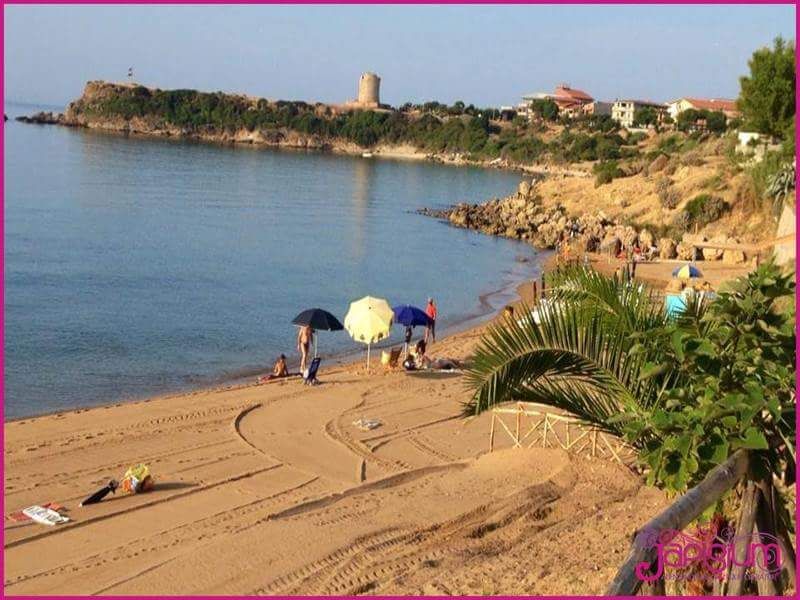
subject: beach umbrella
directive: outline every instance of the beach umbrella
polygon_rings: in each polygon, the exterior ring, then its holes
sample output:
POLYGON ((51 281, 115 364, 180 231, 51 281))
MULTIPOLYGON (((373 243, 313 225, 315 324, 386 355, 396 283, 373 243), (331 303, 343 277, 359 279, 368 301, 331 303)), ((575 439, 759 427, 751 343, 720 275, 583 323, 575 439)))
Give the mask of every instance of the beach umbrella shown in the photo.
MULTIPOLYGON (((430 322, 430 317, 420 308, 410 305, 398 305, 393 308, 395 323, 403 325, 406 327, 414 327, 418 325, 423 325, 427 326, 430 322)), ((406 357, 408 353, 408 344, 404 342, 404 350, 406 357)))
POLYGON ((394 314, 387 301, 383 299, 367 296, 351 303, 344 320, 344 327, 354 340, 367 344, 367 367, 369 368, 370 349, 372 344, 389 336, 394 314))
POLYGON ((697 278, 703 276, 700 270, 693 265, 687 264, 673 270, 672 276, 681 279, 697 278))
POLYGON ((430 317, 421 309, 417 307, 409 305, 401 305, 393 307, 394 321, 399 324, 413 327, 419 325, 427 326, 430 322, 430 317))
MULTIPOLYGON (((319 308, 311 308, 303 311, 292 320, 292 323, 299 326, 310 326, 316 331, 335 331, 342 330, 344 327, 334 315, 329 312, 319 308)), ((317 357, 317 336, 314 336, 314 356, 317 357)))

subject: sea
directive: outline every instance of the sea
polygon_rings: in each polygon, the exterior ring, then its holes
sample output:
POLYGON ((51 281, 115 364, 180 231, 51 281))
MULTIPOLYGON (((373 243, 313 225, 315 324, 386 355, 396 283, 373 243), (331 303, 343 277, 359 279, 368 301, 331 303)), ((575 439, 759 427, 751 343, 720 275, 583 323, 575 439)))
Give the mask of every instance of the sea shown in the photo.
MULTIPOLYGON (((343 320, 351 301, 369 295, 423 307, 430 295, 439 306, 438 332, 458 330, 487 317, 512 300, 518 283, 538 276, 542 256, 527 244, 460 229, 414 212, 421 207, 442 208, 458 202, 478 202, 512 193, 521 179, 518 173, 419 162, 141 138, 64 127, 15 123, 13 117, 58 107, 6 104, 4 135, 4 416, 5 420, 249 381, 269 370, 280 352, 297 364, 293 318, 305 308, 322 307, 343 320)), ((364 347, 342 331, 318 334, 322 366, 363 354, 364 347)), ((402 343, 402 328, 397 326, 387 344, 402 343)))

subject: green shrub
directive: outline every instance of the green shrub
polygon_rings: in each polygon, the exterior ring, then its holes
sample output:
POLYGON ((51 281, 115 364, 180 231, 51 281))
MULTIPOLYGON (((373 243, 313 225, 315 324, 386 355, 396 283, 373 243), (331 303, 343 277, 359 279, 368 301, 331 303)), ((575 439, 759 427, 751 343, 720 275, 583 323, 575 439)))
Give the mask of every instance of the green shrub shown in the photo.
POLYGON ((593 172, 595 175, 595 188, 608 183, 610 183, 613 179, 625 176, 624 173, 619 167, 616 161, 612 161, 600 162, 593 167, 593 172))
POLYGON ((628 145, 632 145, 637 144, 647 139, 647 135, 643 132, 635 132, 628 135, 626 142, 628 145))
POLYGON ((697 225, 701 227, 717 220, 727 211, 729 207, 725 201, 718 197, 707 194, 700 194, 688 202, 684 208, 684 211, 688 216, 690 226, 697 225))

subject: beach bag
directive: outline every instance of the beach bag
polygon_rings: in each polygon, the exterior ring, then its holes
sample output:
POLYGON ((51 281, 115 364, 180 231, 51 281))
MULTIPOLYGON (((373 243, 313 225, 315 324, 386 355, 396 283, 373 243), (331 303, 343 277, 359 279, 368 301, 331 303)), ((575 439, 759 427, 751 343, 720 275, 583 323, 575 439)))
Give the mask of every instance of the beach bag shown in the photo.
POLYGON ((138 464, 128 468, 120 483, 120 488, 125 492, 133 494, 143 492, 152 489, 154 483, 149 471, 149 467, 144 464, 138 464))

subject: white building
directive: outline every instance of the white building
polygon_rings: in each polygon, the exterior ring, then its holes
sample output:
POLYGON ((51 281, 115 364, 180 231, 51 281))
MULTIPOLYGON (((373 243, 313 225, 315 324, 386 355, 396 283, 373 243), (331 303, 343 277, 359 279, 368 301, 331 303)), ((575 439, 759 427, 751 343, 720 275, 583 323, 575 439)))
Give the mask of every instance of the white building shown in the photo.
POLYGON ((622 126, 626 128, 634 127, 635 113, 643 108, 648 107, 653 108, 657 111, 659 122, 661 121, 666 113, 666 105, 659 103, 650 101, 642 100, 625 99, 615 101, 612 106, 611 115, 612 119, 618 122, 622 126))

